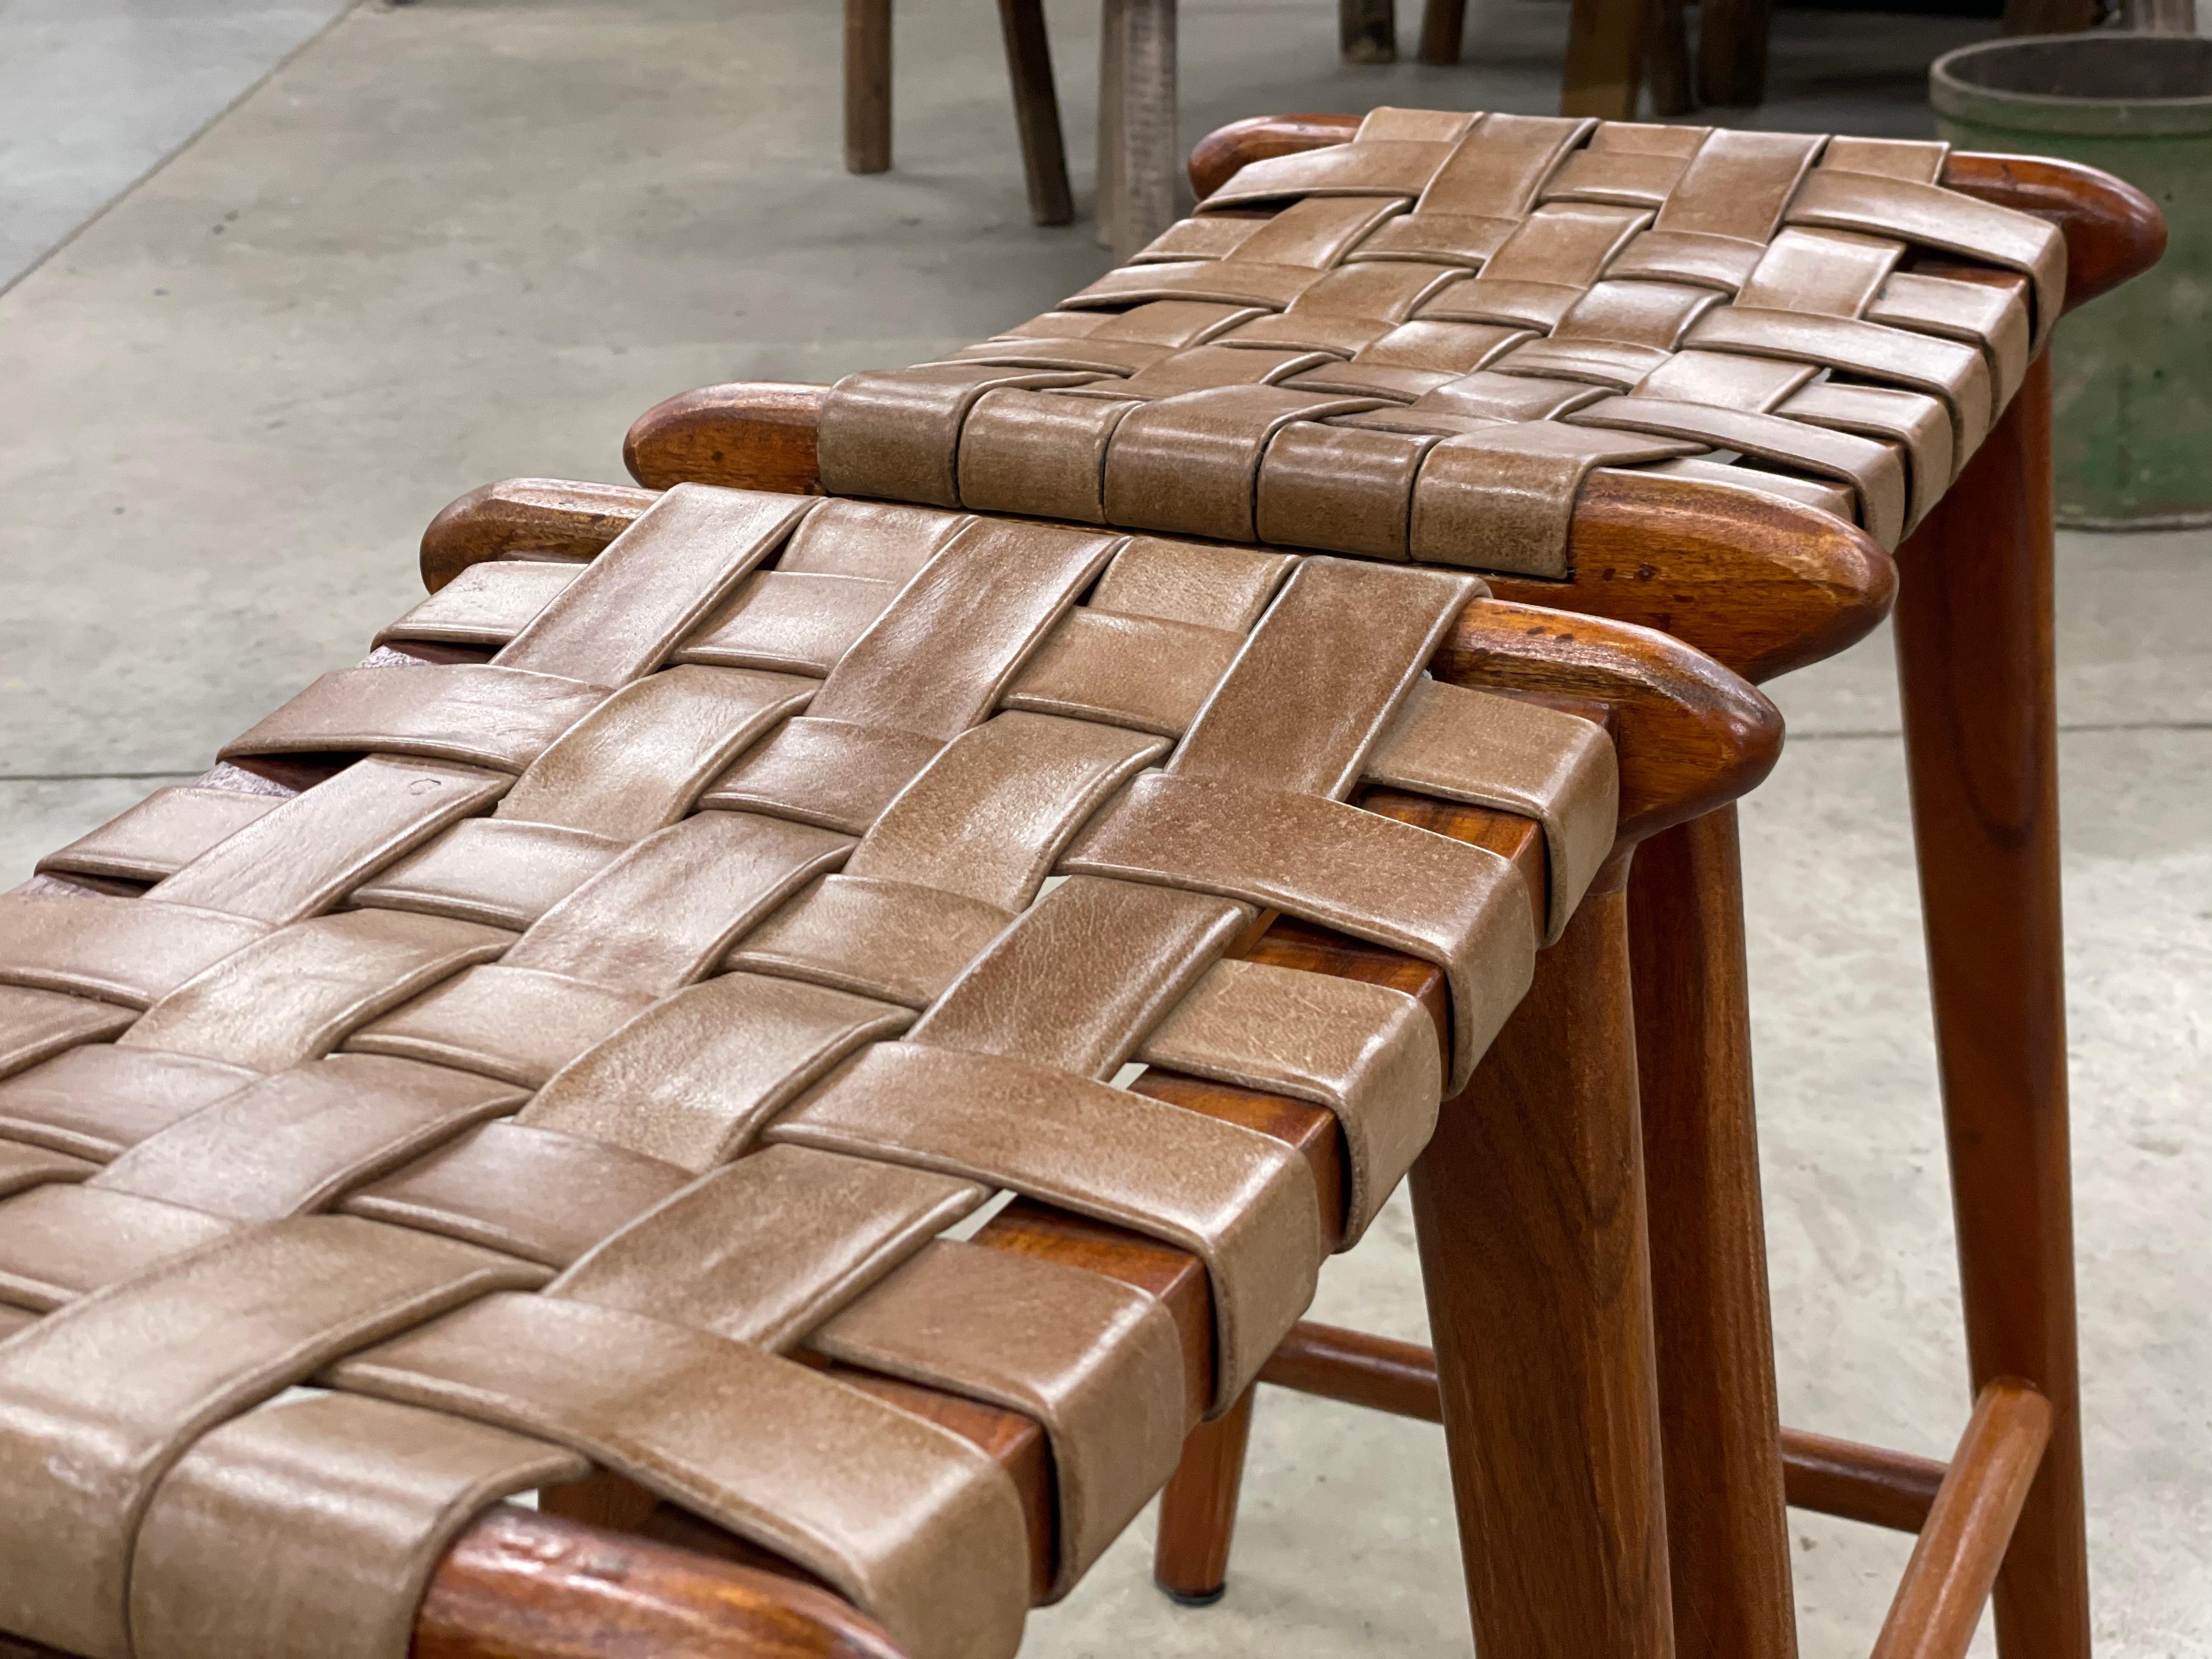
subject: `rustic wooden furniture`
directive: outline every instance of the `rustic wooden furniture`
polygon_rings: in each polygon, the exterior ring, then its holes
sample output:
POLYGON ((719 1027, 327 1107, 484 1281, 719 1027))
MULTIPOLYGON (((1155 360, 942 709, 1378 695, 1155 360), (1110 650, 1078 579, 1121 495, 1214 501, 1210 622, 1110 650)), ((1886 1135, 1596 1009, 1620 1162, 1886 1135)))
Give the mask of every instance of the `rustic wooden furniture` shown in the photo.
MULTIPOLYGON (((0 1524, 11 1564, 37 1563, 0 1579, 0 1606, 82 1652, 295 1652, 311 1613, 367 1613, 365 1631, 342 1616, 313 1624, 316 1640, 381 1651, 395 1603, 358 1599, 374 1578, 336 1540, 404 1554, 422 1492, 354 1467, 339 1501, 324 1504, 333 1425, 390 1425, 392 1410, 458 1409, 465 1419, 591 1447, 667 1492, 670 1420, 646 1402, 696 1390, 736 1364, 728 1345, 653 1388, 647 1358, 604 1340, 633 1329, 654 1354, 675 1328, 623 1312, 647 1278, 684 1281, 696 1310, 717 1302, 717 1280, 781 1270, 790 1253, 700 1250, 744 1212, 718 1214, 706 1236, 681 1224, 725 1180, 787 1181, 793 1155, 845 1168, 903 1144, 924 1097, 872 1128, 818 1112, 854 1092, 848 1066, 769 1130, 770 1151, 714 1165, 750 1127, 725 1119, 721 998, 824 982, 807 952, 824 941, 800 921, 827 888, 806 886, 768 922, 722 921, 768 833, 795 879, 822 867, 839 836, 822 826, 884 781, 870 757, 904 753, 867 723, 884 692, 924 698, 945 680, 945 659, 963 661, 1024 616, 1019 677, 994 678, 995 656, 973 665, 1015 712, 969 726, 942 753, 965 746, 971 781, 989 780, 992 741, 1073 743, 1089 723, 1076 709, 1166 720, 1158 673, 1097 674, 1090 641, 1150 637, 1177 659, 1206 631, 1126 606, 1164 591, 1238 614, 1255 632, 1208 697, 1204 681, 1186 684, 1177 772, 1145 774, 1129 800, 1152 783, 1206 784, 1210 732, 1254 719, 1291 741, 1236 747, 1267 768, 1322 754, 1372 774, 1332 822, 1489 874, 1468 926, 1402 932, 1428 961, 1170 886, 1173 904, 1221 913, 1206 924, 1234 980, 1307 974, 1403 992, 1382 1004, 1433 1109, 1443 1053, 1466 1073, 1525 980, 1506 945, 1564 933, 1540 1006, 1566 998, 1578 1028, 1571 1064, 1551 1020, 1524 1024, 1498 1097, 1544 1090, 1543 1110, 1525 1110, 1529 1156, 1586 1156, 1595 1146, 1632 1157, 1635 1126, 1620 881, 1626 848, 1755 782, 1772 763, 1780 729, 1771 705, 1696 653, 1656 635, 1481 597, 1479 582, 1439 571, 1394 571, 901 507, 684 487, 666 494, 556 484, 481 491, 446 514, 425 540, 432 599, 388 630, 362 670, 329 677, 228 747, 228 759, 50 858, 27 891, 0 901, 0 1010, 13 1077, 0 1095, 9 1183, 24 1194, 0 1207, 0 1452, 10 1504, 0 1524), (1533 817, 1437 798, 1468 757, 1511 753, 1532 732, 1582 758, 1524 795, 1533 817), (234 1304, 224 1342, 171 1353, 151 1396, 161 1408, 144 1424, 143 1366, 100 1365, 175 1338, 179 1287, 210 1282, 234 1304), (143 1487, 156 1542, 137 1547, 126 1635, 114 1537, 90 1523, 143 1487), (223 1083, 204 1109, 87 1088, 86 1072, 223 1083), (599 1398, 579 1350, 518 1363, 548 1336, 580 1321, 621 1414, 604 1427, 574 1403, 599 1398), (387 1129, 395 1097, 441 1091, 434 1119, 390 1144, 346 1127, 359 1107, 387 1129), (518 1184, 488 1147, 531 1144, 594 1178, 518 1184), (1395 667, 1387 650, 1335 648, 1347 602, 1420 653, 1395 667), (202 1432, 287 1381, 314 1376, 344 1392, 268 1408, 202 1432), (738 969, 652 1000, 671 953, 738 969), (710 1171, 655 1204, 646 1166, 704 1159, 710 1171), (842 763, 798 771, 775 758, 794 742, 818 746, 843 728, 842 763), (488 1301, 322 1370, 349 1348, 505 1286, 488 1301), (539 1282, 614 1218, 620 1229, 548 1287, 550 1299, 512 1294, 539 1282), (401 1284, 378 1290, 375 1242, 419 1257, 401 1284), (325 1332, 298 1323, 301 1307, 378 1303, 325 1332), (1304 708, 1328 734, 1319 745, 1273 729, 1283 710, 1304 708), (714 723, 721 702, 753 706, 742 731, 763 735, 753 749, 714 723), (674 880, 673 932, 635 921, 674 880), (349 1100, 345 1079, 386 1068, 385 1093, 349 1100), (1026 598, 1042 563, 1064 593, 1055 608, 1026 598), (494 981, 529 1017, 485 1020, 494 981), (923 559, 903 586, 861 568, 923 559), (198 1216, 200 1247, 175 1255, 184 1212, 198 1216), (509 1126, 514 1091, 553 1073, 509 1126), (1503 720, 1497 744, 1450 723, 1503 720), (1099 582, 1090 605, 1066 609, 1077 585, 1099 582), (1336 690, 1366 684, 1367 714, 1336 690), (965 626, 929 626, 947 603, 965 626), (1455 688, 1513 686, 1521 700, 1455 688), (656 1093, 672 1078, 691 1079, 673 1095, 656 1093)), ((800 1482, 769 1483, 801 1505, 785 1530, 767 1523, 743 1473, 750 1456, 785 1461, 781 1420, 711 1419, 688 1506, 715 1514, 754 1540, 747 1546, 611 1475, 558 1485, 578 1472, 572 1455, 518 1443, 502 1430, 463 1437, 474 1470, 466 1491, 429 1492, 457 1528, 485 1498, 544 1480, 556 1509, 755 1564, 728 1568, 584 1525, 496 1509, 421 1565, 429 1583, 413 1644, 422 1652, 602 1653, 708 1643, 742 1653, 887 1653, 886 1638, 832 1595, 756 1570, 763 1539, 848 1584, 888 1545, 891 1564, 912 1560, 897 1527, 840 1540, 800 1482)), ((899 1364, 881 1309, 904 1278, 886 1279, 810 1339, 848 1388, 779 1375, 804 1400, 863 1411, 865 1457, 818 1467, 833 1489, 901 1466, 919 1415, 984 1454, 945 1476, 930 1511, 960 1520, 927 1573, 860 1576, 921 1654, 1005 1651, 1005 1628, 978 1636, 959 1621, 1007 1569, 986 1512, 961 1495, 981 1478, 1010 1493, 1001 1521, 1016 1556, 1011 1588, 1022 1601, 1063 1587, 1075 1563, 1109 1536, 1071 1492, 1097 1493, 1064 1439, 1066 1401, 1024 1402, 945 1372, 947 1355, 899 1364)), ((1087 1194, 1077 1164, 1042 1184, 1062 1202, 1136 1223, 1136 1231, 1027 1200, 1000 1212, 966 1246, 926 1245, 958 1192, 922 1195, 907 1245, 966 1252, 1017 1279, 1081 1266, 1142 1291, 1140 1322, 1169 1374, 1163 1480, 1180 1449, 1186 1417, 1231 1401, 1273 1339, 1231 1321, 1263 1323, 1267 1286, 1289 1265, 1279 1248, 1255 1260, 1249 1225, 1217 1234, 1202 1215, 1164 1236, 1124 1206, 1087 1194)), ((1186 1033, 1181 1073, 1154 1051, 1117 1114, 1242 1151, 1254 1169, 1236 1177, 1304 1201, 1242 1212, 1349 1233, 1380 1201, 1391 1168, 1419 1148, 1335 1109, 1208 1077, 1208 1042, 1186 1033)), ((1052 1042, 1065 1040, 1070 987, 1038 982, 1054 962, 1098 991, 1130 982, 1082 951, 1020 957, 1047 916, 1146 888, 1088 872, 1129 870, 1148 855, 1114 839, 1111 817, 1065 854, 1076 878, 1024 913, 899 1041, 859 1051, 854 1066, 941 1044, 973 1075, 937 1091, 956 1105, 988 1073, 999 1029, 948 1030, 969 1014, 1026 998, 1051 1016, 1052 1042), (1013 977, 976 1004, 999 962, 1013 977)), ((845 867, 825 878, 929 896, 924 868, 964 883, 1005 826, 934 804, 919 783, 884 811, 845 867), (953 838, 949 866, 925 830, 953 838)), ((1592 1388, 1656 1431, 1641 1310, 1550 1298, 1562 1323, 1583 1322, 1592 1388)), ((1061 802, 1087 819, 1118 769, 1167 746, 1108 719, 1112 756, 1048 770, 1061 802)), ((896 1000, 916 940, 879 939, 866 957, 839 957, 825 971, 896 1000)), ((976 1151, 921 1158, 900 1180, 957 1188, 976 1151)), ((1112 934, 1086 911, 1072 935, 1100 948, 1112 934)), ((848 1203, 780 1217, 837 1227, 848 1203)), ((1302 1001, 1301 1044, 1329 1000, 1302 1001)), ((1310 908, 1297 879, 1278 895, 1285 909, 1310 908)), ((1358 902, 1341 908, 1345 926, 1370 929, 1358 902)), ((1633 1261, 1641 1230, 1609 1242, 1633 1261)))
MULTIPOLYGON (((2027 1378, 2051 1405, 2051 1444, 2030 1490, 1996 1606, 2007 1651, 2038 1655, 2086 1650, 2057 939, 2049 621, 2046 372, 2039 358, 1974 459, 1907 540, 1900 650, 1975 1389, 1979 1396, 2008 1376, 2027 1378)), ((1664 1013, 1640 1030, 1668 1465, 1674 1616, 1687 1648, 1786 1653, 1787 1555, 1775 1495, 1887 1524, 1917 1524, 1938 1466, 1776 1431, 1765 1285, 1754 1192, 1734 821, 1723 813, 1648 846, 1632 887, 1639 1006, 1664 1013)), ((1571 580, 1498 589, 1672 629, 1758 679, 1856 638, 1850 625, 1789 645, 1747 617, 1781 590, 1725 592, 1714 550, 1784 567, 1841 529, 1819 514, 1729 500, 1711 481, 1597 471, 1584 487, 1571 521, 1571 580)), ((811 477, 820 388, 735 386, 673 398, 634 428, 628 455, 641 479, 775 477, 792 488, 811 477)), ((2163 230, 2148 202, 2102 174, 2025 159, 1951 155, 1942 165, 1949 188, 2045 216, 2067 239, 2065 304, 2081 304, 2154 260, 2163 230)), ((1163 1583, 1200 1598, 1219 1587, 1242 1428, 1234 1416, 1202 1431, 1170 1498, 1163 1538, 1163 1583)), ((1273 1380, 1420 1415, 1438 1410, 1419 1356, 1340 1334, 1306 1329, 1266 1374, 1273 1380)), ((1359 125, 1354 118, 1288 116, 1241 124, 1210 138, 1193 160, 1194 184, 1209 196, 1248 162, 1346 141, 1359 125)), ((1431 1282, 1432 1310, 1447 1346, 1486 1337, 1431 1282)), ((1486 1477, 1480 1452, 1453 1443, 1462 1497, 1486 1477)))
MULTIPOLYGON (((1096 213, 1100 240, 1121 259, 1148 242, 1175 218, 1182 187, 1176 64, 1176 0, 1103 0, 1096 213)), ((999 0, 1031 216, 1040 226, 1071 223, 1073 210, 1042 0, 999 0)), ((846 157, 848 172, 885 172, 891 163, 892 0, 846 0, 844 46, 846 157)))
MULTIPOLYGON (((1073 210, 1042 0, 1000 0, 1000 12, 1031 217, 1039 226, 1071 223, 1073 210)), ((853 173, 882 173, 891 167, 893 92, 893 0, 845 0, 843 59, 846 167, 853 173)))

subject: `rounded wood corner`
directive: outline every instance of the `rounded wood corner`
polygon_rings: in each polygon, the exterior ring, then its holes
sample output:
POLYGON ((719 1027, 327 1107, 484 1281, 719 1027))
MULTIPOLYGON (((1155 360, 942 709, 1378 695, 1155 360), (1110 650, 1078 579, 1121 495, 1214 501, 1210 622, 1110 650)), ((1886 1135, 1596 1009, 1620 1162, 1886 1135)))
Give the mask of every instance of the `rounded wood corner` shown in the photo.
POLYGON ((1599 615, 1672 634, 1756 684, 1834 655, 1869 634, 1890 613, 1899 581, 1892 556, 1866 532, 1820 508, 1750 489, 1624 469, 1600 469, 1588 477, 1577 499, 1570 533, 1571 579, 1565 582, 1492 575, 1489 585, 1499 596, 1572 612, 1599 615))
POLYGON ((473 563, 535 551, 556 557, 587 558, 615 539, 652 505, 657 492, 633 487, 536 478, 515 478, 482 486, 454 500, 434 517, 421 538, 420 565, 426 590, 435 592, 473 563))
POLYGON ((817 478, 815 427, 828 386, 781 382, 736 382, 696 389, 664 400, 639 417, 624 437, 623 459, 631 476, 647 489, 666 489, 684 481, 801 494, 814 489, 817 478))
POLYGON ((1620 840, 1631 843, 1723 805, 1757 787, 1779 758, 1784 728, 1781 711, 1748 681, 1695 647, 1655 629, 1606 617, 1571 613, 1493 596, 1469 605, 1431 665, 1432 673, 1457 684, 1589 700, 1608 705, 1620 769, 1620 840))
POLYGON ((1349 141, 1362 122, 1362 116, 1329 113, 1294 113, 1249 118, 1227 125, 1211 132, 1194 148, 1187 167, 1196 198, 1202 201, 1250 161, 1349 141))
POLYGON ((2161 210, 2145 192, 2124 180, 2087 164, 2051 157, 1976 152, 1954 152, 1947 160, 1942 182, 1948 187, 1994 204, 2030 213, 2053 222, 2063 234, 2069 252, 2065 309, 2070 311, 2150 269, 2165 252, 2169 230, 2161 210))

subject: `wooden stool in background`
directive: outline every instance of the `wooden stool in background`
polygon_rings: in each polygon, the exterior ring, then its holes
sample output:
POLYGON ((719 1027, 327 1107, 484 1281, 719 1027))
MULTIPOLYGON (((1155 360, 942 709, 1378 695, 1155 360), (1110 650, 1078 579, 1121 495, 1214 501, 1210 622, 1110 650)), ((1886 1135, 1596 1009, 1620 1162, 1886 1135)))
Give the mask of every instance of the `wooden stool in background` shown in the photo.
MULTIPOLYGON (((1000 11, 1032 219, 1041 226, 1071 223, 1073 212, 1042 0, 1000 0, 1000 11)), ((844 19, 844 117, 847 170, 857 173, 883 173, 891 167, 893 0, 846 0, 844 19)))

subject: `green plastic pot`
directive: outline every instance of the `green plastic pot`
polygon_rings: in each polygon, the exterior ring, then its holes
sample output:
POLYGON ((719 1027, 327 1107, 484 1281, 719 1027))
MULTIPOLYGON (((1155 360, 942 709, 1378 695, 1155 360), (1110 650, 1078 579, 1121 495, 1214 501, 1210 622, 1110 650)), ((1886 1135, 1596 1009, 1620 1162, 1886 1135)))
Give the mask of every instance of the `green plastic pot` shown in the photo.
POLYGON ((2000 40, 1949 52, 1930 69, 1931 94, 1942 136, 1960 149, 2054 156, 2103 168, 2144 190, 2166 214, 2171 234, 2164 260, 2150 272, 2072 314, 2061 324, 2053 343, 2057 512, 2060 523, 2084 528, 2156 528, 2212 524, 2212 40, 2172 35, 2092 33, 2000 40))

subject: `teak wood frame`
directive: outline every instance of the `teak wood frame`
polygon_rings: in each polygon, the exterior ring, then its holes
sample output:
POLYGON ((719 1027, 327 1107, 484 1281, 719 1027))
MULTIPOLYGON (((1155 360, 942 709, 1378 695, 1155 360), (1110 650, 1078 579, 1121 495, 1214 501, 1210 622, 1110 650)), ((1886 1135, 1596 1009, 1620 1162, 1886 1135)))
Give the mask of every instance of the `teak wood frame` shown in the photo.
MULTIPOLYGON (((1431 665, 1439 677, 1534 697, 1609 726, 1621 761, 1622 809, 1616 855, 1471 1089, 1515 1109, 1518 1150, 1534 1161, 1588 1159, 1632 1175, 1638 1131, 1626 972, 1624 876, 1635 843, 1730 800, 1767 774, 1780 750, 1780 716, 1750 685, 1673 639, 1632 625, 1562 618, 1511 601, 1484 600, 1468 609, 1431 665), (1558 1040, 1562 1020, 1575 1025, 1574 1044, 1558 1040)), ((477 1519, 441 1563, 418 1617, 412 1650, 420 1659, 562 1659, 705 1650, 748 1659, 898 1659, 883 1632, 807 1576, 610 1474, 544 1492, 539 1513, 501 1504, 477 1519)), ((644 513, 654 491, 520 482, 477 491, 442 514, 424 539, 423 574, 434 589, 483 558, 592 556, 644 513)), ((1211 1309, 1205 1270, 1193 1255, 1126 1231, 1022 1200, 988 1223, 975 1242, 1077 1264, 1138 1285, 1164 1301, 1184 1334, 1185 1382, 1194 1421, 1212 1391, 1211 1309)), ((868 1373, 836 1367, 844 1377, 970 1439, 1006 1468, 1028 1509, 1034 1583, 1042 1592, 1054 1558, 1051 1474, 1042 1430, 1021 1414, 868 1373)), ((1648 1362, 1650 1308, 1636 1296, 1578 1298, 1571 1292, 1547 1298, 1557 1330, 1578 1329, 1586 1397, 1613 1421, 1638 1423, 1641 1443, 1656 1447, 1659 1407, 1648 1362)), ((1311 1103, 1153 1070, 1133 1088, 1255 1129, 1297 1147, 1313 1166, 1326 1208, 1342 1206, 1344 1164, 1334 1116, 1311 1103)), ((1407 957, 1275 917, 1243 947, 1251 959, 1389 984, 1422 1001, 1444 1041, 1449 1027, 1442 974, 1407 957)), ((1528 879, 1534 922, 1544 915, 1547 876, 1542 833, 1530 819, 1372 787, 1358 799, 1366 807, 1488 848, 1514 861, 1528 879)), ((1664 1534, 1656 1468, 1635 1473, 1607 1507, 1653 1541, 1664 1574, 1664 1534)), ((1642 1286, 1643 1229, 1632 1224, 1593 1241, 1593 1267, 1642 1286)), ((1455 1216, 1431 1230, 1431 1272, 1471 1277, 1480 1242, 1455 1216)), ((40 1650, 0 1636, 0 1652, 40 1650)), ((444 660, 453 647, 405 647, 444 660)), ((754 488, 793 480, 754 475, 754 488)))
MULTIPOLYGON (((2048 1443, 2017 1504, 1991 1505, 1973 1428, 1948 1468, 1978 1524, 1917 1553, 1897 1607, 1919 1607, 1929 1549, 1993 1574, 2000 1643, 2008 1659, 2077 1659, 2089 1650, 2075 1331, 2056 823, 2048 360, 2041 360, 1968 469, 1902 550, 1899 641, 1908 752, 1973 1386, 1978 1410, 2021 1382, 2048 1402, 2048 1443)), ((1627 899, 1640 1069, 1667 1509, 1664 1589, 1653 1586, 1650 1539, 1518 1535, 1522 1559, 1547 1564, 1517 1592, 1486 1573, 1466 1519, 1497 1474, 1462 1436, 1451 1443, 1480 1632, 1490 1650, 1516 1651, 1567 1637, 1594 1651, 1662 1651, 1651 1601, 1666 1604, 1680 1649, 1778 1658, 1794 1652, 1783 1500, 1917 1529, 1941 1490, 1943 1466, 1781 1430, 1777 1420, 1750 1080, 1739 861, 1732 809, 1686 823, 1648 846, 1627 899), (1547 1542, 1613 1565, 1593 1583, 1626 1610, 1611 1632, 1547 1626, 1573 1600, 1547 1542)), ((1598 472, 1577 504, 1570 584, 1492 579, 1499 594, 1670 630, 1756 681, 1831 654, 1869 629, 1889 598, 1887 561, 1826 515, 1683 481, 1598 472)), ((633 428, 625 456, 641 480, 812 483, 816 386, 714 387, 667 401, 633 428)), ((1947 163, 1947 185, 2051 219, 2069 240, 2070 309, 2148 268, 2163 249, 2163 221, 2139 191, 2093 170, 2041 159, 1958 154, 1947 163)), ((1222 1584, 1249 1406, 1199 1431, 1164 1507, 1158 1572, 1170 1593, 1202 1602, 1222 1584)), ((1194 187, 1205 196, 1247 161, 1348 139, 1358 117, 1285 116, 1237 123, 1201 143, 1190 162, 1194 187)), ((1374 1394, 1371 1356, 1308 1344, 1266 1379, 1403 1409, 1405 1376, 1374 1394)), ((1425 1274, 1441 1342, 1479 1346, 1498 1329, 1425 1260, 1425 1274)), ((1962 1652, 1973 1620, 1886 1630, 1880 1654, 1962 1652)), ((1448 1119, 1430 1166, 1443 1163, 1462 1115, 1448 1119)))

